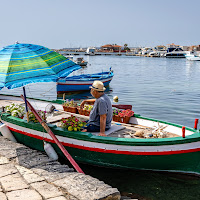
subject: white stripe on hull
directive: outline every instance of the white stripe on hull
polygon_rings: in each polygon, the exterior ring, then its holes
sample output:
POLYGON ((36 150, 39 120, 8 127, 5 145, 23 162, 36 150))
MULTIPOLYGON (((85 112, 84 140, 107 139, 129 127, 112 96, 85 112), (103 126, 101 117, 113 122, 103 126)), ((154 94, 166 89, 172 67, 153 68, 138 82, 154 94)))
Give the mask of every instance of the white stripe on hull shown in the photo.
MULTIPOLYGON (((92 142, 74 139, 60 136, 57 136, 58 140, 61 142, 87 147, 93 148, 97 148, 109 150, 125 151, 136 152, 160 152, 171 151, 190 150, 200 148, 200 140, 199 142, 195 142, 183 144, 170 145, 152 146, 133 146, 121 145, 117 145, 101 143, 92 142)), ((23 131, 28 133, 34 135, 46 138, 51 139, 50 135, 49 134, 38 131, 31 129, 19 126, 8 122, 2 121, 2 122, 11 127, 15 129, 23 131)), ((129 139, 134 141, 136 139, 129 139)))
MULTIPOLYGON (((56 84, 61 85, 72 85, 70 84, 75 85, 78 84, 76 85, 82 84, 87 85, 88 83, 88 85, 93 83, 95 81, 93 80, 91 81, 73 81, 59 82, 56 84)), ((108 81, 112 80, 112 76, 111 78, 103 79, 100 80, 103 82, 103 83, 108 81)))

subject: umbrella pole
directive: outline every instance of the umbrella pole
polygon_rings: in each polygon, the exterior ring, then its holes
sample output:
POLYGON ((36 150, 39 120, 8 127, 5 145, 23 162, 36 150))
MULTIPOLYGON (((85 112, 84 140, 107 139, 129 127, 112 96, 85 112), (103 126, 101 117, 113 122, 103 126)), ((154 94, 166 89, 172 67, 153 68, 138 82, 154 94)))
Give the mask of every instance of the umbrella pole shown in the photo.
POLYGON ((27 103, 26 96, 25 86, 23 86, 23 91, 25 104, 26 112, 27 118, 27 122, 29 122, 28 109, 27 103))
MULTIPOLYGON (((48 126, 42 119, 37 112, 27 100, 27 104, 31 111, 32 111, 36 118, 44 128, 47 131, 54 141, 58 146, 63 153, 73 166, 76 170, 77 172, 81 173, 85 174, 84 173, 77 163, 76 162, 64 147, 60 141, 59 141, 55 135, 48 126)), ((24 101, 25 99, 25 98, 22 94, 21 97, 24 101)))

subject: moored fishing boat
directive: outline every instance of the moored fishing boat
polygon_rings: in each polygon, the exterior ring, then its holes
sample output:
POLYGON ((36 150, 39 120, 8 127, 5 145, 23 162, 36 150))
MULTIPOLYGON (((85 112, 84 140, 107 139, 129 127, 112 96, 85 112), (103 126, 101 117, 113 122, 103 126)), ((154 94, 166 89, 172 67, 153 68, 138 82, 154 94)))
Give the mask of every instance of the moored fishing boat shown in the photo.
POLYGON ((87 66, 88 62, 86 61, 81 57, 77 58, 78 59, 74 62, 77 64, 83 67, 87 66))
MULTIPOLYGON (((112 132, 106 137, 98 136, 93 133, 73 132, 56 126, 59 116, 62 117, 70 114, 63 111, 58 111, 55 121, 52 120, 48 125, 63 145, 77 162, 81 162, 96 165, 107 167, 136 169, 177 172, 200 174, 200 135, 199 130, 187 127, 185 128, 179 125, 136 115, 131 118, 128 125, 121 123, 117 123, 121 125, 115 125, 113 121, 113 126, 123 126, 124 129, 112 132), (159 138, 152 138, 151 135, 157 131, 157 134, 162 132, 164 130, 165 137, 159 138), (139 130, 144 133, 142 137, 137 137, 135 133, 139 130)), ((18 142, 20 142, 32 148, 43 151, 43 140, 50 142, 59 155, 63 155, 49 135, 44 130, 42 126, 38 123, 32 123, 22 119, 11 116, 7 113, 1 112, 1 121, 8 126, 11 131, 18 142)), ((54 104, 58 110, 62 107, 58 104, 54 104)), ((77 117, 84 118, 82 115, 75 114, 77 117)), ((43 107, 45 107, 45 102, 43 102, 43 107)), ((40 103, 38 100, 38 106, 40 103)))
POLYGON ((74 91, 85 91, 90 90, 89 86, 90 87, 94 81, 94 80, 98 80, 103 82, 105 87, 107 87, 111 81, 114 75, 114 74, 111 70, 107 72, 106 72, 90 74, 86 74, 74 76, 68 77, 61 79, 57 82, 57 93, 62 93, 74 91))

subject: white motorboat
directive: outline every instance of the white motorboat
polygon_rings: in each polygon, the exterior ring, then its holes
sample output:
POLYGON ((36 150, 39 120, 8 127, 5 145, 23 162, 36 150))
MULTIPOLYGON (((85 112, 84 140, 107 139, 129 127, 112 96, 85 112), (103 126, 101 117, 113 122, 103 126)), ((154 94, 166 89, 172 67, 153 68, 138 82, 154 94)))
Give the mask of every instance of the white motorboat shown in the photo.
POLYGON ((183 49, 179 48, 169 48, 168 47, 167 52, 165 55, 166 58, 185 58, 185 51, 184 53, 183 49))
POLYGON ((95 55, 95 50, 97 50, 93 47, 88 47, 86 51, 86 55, 95 55))
POLYGON ((194 61, 200 61, 200 56, 197 55, 193 52, 187 52, 187 54, 185 56, 187 60, 194 61))

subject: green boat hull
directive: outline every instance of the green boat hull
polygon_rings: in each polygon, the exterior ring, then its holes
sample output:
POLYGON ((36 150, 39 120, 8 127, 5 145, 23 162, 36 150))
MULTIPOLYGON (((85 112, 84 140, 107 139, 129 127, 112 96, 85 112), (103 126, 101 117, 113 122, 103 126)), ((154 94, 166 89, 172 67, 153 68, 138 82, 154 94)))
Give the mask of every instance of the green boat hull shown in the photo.
MULTIPOLYGON (((189 173, 200 174, 200 149, 196 148, 190 150, 190 148, 182 151, 177 150, 172 152, 170 151, 150 152, 146 151, 142 152, 134 152, 122 151, 104 149, 103 151, 100 147, 90 147, 77 145, 67 144, 67 142, 62 142, 64 146, 74 159, 78 162, 101 166, 105 167, 120 168, 147 170, 163 171, 180 172, 189 173)), ((189 145, 191 142, 191 145, 195 144, 200 141, 199 134, 198 130, 191 136, 185 139, 181 138, 171 139, 166 140, 162 139, 152 140, 145 139, 139 140, 120 138, 116 138, 93 136, 89 133, 84 133, 78 132, 76 133, 63 130, 54 126, 51 126, 52 131, 59 137, 60 136, 65 137, 67 141, 71 139, 74 139, 80 142, 89 142, 90 144, 94 143, 100 146, 104 144, 112 146, 119 145, 119 147, 128 145, 130 149, 135 147, 146 146, 146 148, 153 147, 157 148, 162 146, 171 145, 189 145)), ((63 154, 54 142, 50 139, 44 138, 40 135, 41 136, 32 136, 22 131, 16 131, 20 129, 11 128, 10 126, 17 126, 28 129, 37 131, 46 134, 40 124, 27 123, 26 121, 3 114, 2 119, 5 124, 7 124, 17 141, 29 147, 40 151, 44 151, 43 143, 43 139, 51 144, 59 155, 64 158, 63 154)))

